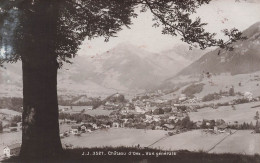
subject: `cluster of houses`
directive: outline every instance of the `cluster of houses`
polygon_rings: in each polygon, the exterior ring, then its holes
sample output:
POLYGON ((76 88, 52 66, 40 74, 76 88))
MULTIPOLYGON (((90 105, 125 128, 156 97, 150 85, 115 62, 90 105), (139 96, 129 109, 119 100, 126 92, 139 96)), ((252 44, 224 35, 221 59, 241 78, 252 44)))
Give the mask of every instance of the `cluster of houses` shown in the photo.
MULTIPOLYGON (((65 133, 61 133, 61 137, 62 136, 70 134, 77 135, 83 132, 91 132, 98 129, 104 129, 113 127, 115 128, 124 127, 133 128, 160 129, 169 130, 173 129, 172 122, 176 123, 179 120, 183 119, 188 114, 184 112, 177 109, 177 104, 176 106, 168 100, 164 100, 148 98, 138 99, 125 102, 111 101, 108 100, 105 104, 101 105, 98 109, 102 109, 109 110, 111 109, 115 111, 115 114, 109 114, 109 120, 110 124, 107 124, 108 120, 101 123, 95 124, 97 119, 93 121, 93 124, 81 122, 80 124, 76 124, 76 121, 66 119, 61 121, 60 123, 65 123, 71 125, 71 129, 65 133), (164 110, 168 110, 167 113, 164 114, 164 110), (129 118, 132 114, 135 117, 129 118), (163 109, 163 113, 159 112, 163 109), (160 109, 160 111, 157 110, 160 109)), ((68 110, 71 108, 67 108, 68 110)))
MULTIPOLYGON (((110 114, 109 117, 109 124, 105 122, 100 124, 93 123, 87 122, 82 122, 78 124, 74 121, 65 119, 64 122, 71 125, 71 130, 61 133, 61 137, 71 134, 74 135, 78 135, 85 132, 92 132, 99 129, 117 128, 121 127, 136 128, 140 127, 141 124, 142 128, 150 129, 148 128, 159 130, 173 130, 177 128, 174 125, 174 124, 186 117, 190 111, 195 111, 192 106, 196 105, 188 105, 187 110, 182 110, 177 107, 183 106, 187 103, 188 104, 193 104, 201 102, 202 98, 188 98, 185 94, 181 94, 178 100, 179 104, 168 100, 164 100, 151 98, 144 98, 142 99, 138 98, 126 102, 110 101, 105 101, 107 102, 98 107, 105 110, 115 110, 116 112, 114 115, 110 114), (163 110, 166 108, 170 108, 171 111, 166 113, 160 114, 155 114, 155 111, 158 111, 158 107, 163 110), (144 115, 139 117, 129 118, 124 118, 130 115, 144 115)), ((210 122, 206 122, 206 126, 211 126, 211 130, 215 132, 221 133, 226 131, 227 125, 224 124, 212 126, 210 122)), ((253 94, 250 92, 245 92, 242 97, 251 100, 253 99, 253 94)), ((202 121, 196 122, 197 128, 201 128, 202 121)), ((72 108, 66 107, 68 108, 62 108, 62 111, 67 111, 72 108)), ((88 109, 92 109, 90 106, 88 109)))
MULTIPOLYGON (((202 98, 200 97, 196 97, 190 98, 185 95, 186 94, 181 94, 178 99, 180 103, 181 102, 183 104, 194 104, 202 102, 202 98)), ((241 93, 243 99, 247 99, 249 101, 253 101, 254 97, 253 99, 253 93, 252 93, 248 91, 246 93, 245 91, 242 95, 241 93)), ((223 92, 221 95, 222 99, 223 98, 227 96, 229 96, 228 92, 223 92)))
POLYGON ((17 125, 13 126, 5 127, 3 131, 6 132, 15 132, 21 130, 22 130, 22 122, 21 122, 14 123, 17 125))
POLYGON ((69 112, 70 112, 74 110, 93 110, 93 106, 65 106, 59 105, 59 112, 61 113, 62 112, 66 112, 64 113, 69 112))
MULTIPOLYGON (((102 109, 108 109, 108 110, 120 107, 116 115, 109 115, 110 123, 97 124, 93 122, 85 122, 77 123, 77 121, 68 119, 60 120, 60 124, 70 124, 70 129, 60 134, 61 138, 66 137, 70 135, 79 135, 82 133, 89 132, 89 133, 99 129, 120 128, 128 127, 130 123, 131 124, 137 123, 136 121, 141 124, 145 124, 148 129, 150 125, 154 125, 153 129, 158 130, 165 130, 170 131, 174 134, 180 132, 174 124, 181 120, 185 117, 188 116, 187 112, 176 108, 186 103, 191 104, 202 102, 200 98, 188 98, 185 94, 181 94, 177 100, 182 104, 171 103, 167 100, 155 99, 138 99, 130 102, 122 103, 108 101, 103 105, 101 105, 102 109), (152 114, 159 108, 163 109, 167 108, 171 108, 171 111, 166 114, 152 114), (124 118, 131 114, 138 115, 144 115, 137 117, 138 119, 137 121, 134 116, 134 118, 124 118)), ((230 126, 225 123, 217 123, 212 126, 211 122, 206 120, 207 121, 197 121, 196 124, 197 128, 203 128, 204 124, 208 130, 212 131, 215 133, 221 133, 229 131, 228 128, 230 126)), ((4 147, 4 156, 8 157, 17 155, 20 152, 21 144, 17 143, 12 145, 4 147)), ((254 100, 252 92, 245 92, 242 96, 250 101, 254 100)), ((58 107, 60 112, 68 112, 73 109, 73 106, 66 106, 62 107, 58 107)), ((22 125, 20 121, 15 127, 9 127, 10 131, 15 129, 20 129, 22 125)), ((91 106, 83 106, 87 110, 91 110, 94 108, 91 106)))
POLYGON ((212 119, 211 121, 209 120, 197 121, 196 124, 198 128, 205 128, 209 131, 211 131, 215 133, 223 133, 228 131, 230 123, 228 124, 224 122, 226 121, 219 119, 215 121, 214 122, 212 125, 212 119))
MULTIPOLYGON (((119 125, 117 126, 117 123, 113 123, 112 126, 110 125, 101 124, 99 127, 96 123, 87 123, 81 122, 80 124, 76 124, 73 120, 73 122, 70 121, 71 127, 69 130, 62 133, 60 133, 60 137, 63 138, 69 136, 70 134, 75 135, 80 135, 82 133, 88 132, 92 132, 99 129, 107 129, 113 126, 114 127, 116 126, 119 127, 119 125)), ((69 121, 68 119, 67 122, 69 121)))
POLYGON ((75 125, 71 126, 71 128, 70 133, 74 135, 75 135, 79 134, 80 130, 82 132, 92 132, 93 130, 97 130, 98 128, 96 124, 94 123, 83 124, 85 123, 77 125, 75 125))
POLYGON ((102 123, 97 124, 92 122, 86 122, 76 123, 76 121, 68 120, 69 119, 60 120, 60 123, 63 123, 70 124, 71 128, 67 131, 64 132, 60 134, 61 137, 65 137, 71 135, 69 134, 75 135, 79 135, 82 133, 88 132, 92 132, 99 129, 120 128, 136 128, 141 125, 143 129, 147 129, 166 130, 170 130, 174 129, 174 124, 173 126, 172 122, 177 123, 177 121, 183 119, 188 114, 180 114, 176 111, 175 113, 171 112, 171 115, 165 114, 160 115, 146 114, 136 114, 132 117, 125 118, 128 117, 120 114, 121 113, 114 115, 110 115, 109 120, 110 121, 105 121, 102 123))
MULTIPOLYGON (((97 108, 97 109, 106 110, 110 110, 119 111, 119 114, 123 115, 136 114, 145 114, 149 113, 153 114, 156 109, 158 112, 158 108, 170 108, 172 109, 171 113, 174 113, 176 117, 174 118, 178 120, 182 118, 185 116, 183 112, 176 109, 178 106, 182 105, 191 104, 195 104, 199 103, 203 100, 202 99, 197 97, 191 98, 187 97, 185 94, 181 94, 177 100, 178 102, 177 104, 176 101, 153 98, 150 94, 146 94, 147 98, 134 98, 129 101, 125 101, 123 102, 112 100, 108 100, 97 108)), ((147 119, 146 117, 145 122, 151 123, 149 122, 155 121, 156 122, 160 120, 159 116, 156 116, 152 115, 148 114, 147 119), (152 116, 152 118, 148 117, 152 116)), ((251 100, 253 99, 253 94, 250 92, 246 92, 243 94, 244 98, 251 100)), ((69 106, 65 107, 58 107, 60 108, 60 112, 66 112, 72 109, 73 106, 69 107, 69 106)), ((91 106, 84 106, 84 110, 91 110, 94 108, 91 106)), ((117 94, 113 96, 115 97, 115 98, 120 96, 120 94, 117 94)), ((189 107, 190 111, 195 111, 197 108, 194 110, 192 110, 192 107, 189 107)))

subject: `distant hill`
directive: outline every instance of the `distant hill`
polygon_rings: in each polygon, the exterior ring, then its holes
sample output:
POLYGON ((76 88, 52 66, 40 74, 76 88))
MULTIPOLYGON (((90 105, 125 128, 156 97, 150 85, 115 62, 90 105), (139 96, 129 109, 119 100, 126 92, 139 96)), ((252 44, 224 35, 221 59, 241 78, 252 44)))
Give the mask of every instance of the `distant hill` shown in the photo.
POLYGON ((175 57, 173 58, 179 62, 184 63, 187 65, 188 65, 199 59, 201 57, 207 52, 210 50, 203 50, 194 48, 191 50, 190 50, 188 45, 184 44, 178 44, 173 47, 173 48, 162 52, 163 54, 168 56, 171 57, 175 57))
POLYGON ((94 57, 93 64, 97 66, 96 73, 92 78, 92 80, 104 86, 115 88, 120 90, 137 89, 148 89, 153 87, 158 84, 166 78, 176 73, 188 64, 179 62, 173 58, 166 55, 154 53, 149 52, 137 47, 130 44, 122 43, 107 52, 99 56, 94 57))
MULTIPOLYGON (((102 54, 94 56, 78 56, 72 60, 73 64, 65 64, 62 69, 59 70, 58 75, 58 95, 71 95, 76 96, 85 94, 92 97, 96 96, 97 97, 102 95, 107 96, 117 92, 126 94, 130 93, 140 93, 148 89, 154 88, 166 79, 176 74, 185 67, 190 64, 195 59, 190 57, 192 53, 204 54, 200 51, 195 49, 191 51, 188 50, 188 46, 183 46, 181 45, 175 46, 171 49, 160 53, 153 53, 137 46, 132 45, 128 43, 122 43, 102 54)), ((6 69, 0 69, 0 85, 1 89, 0 94, 2 96, 17 96, 22 97, 22 78, 21 63, 11 64, 13 65, 8 64, 6 69)))
POLYGON ((217 73, 215 74, 227 72, 233 75, 237 74, 241 74, 254 72, 260 70, 260 22, 257 22, 244 31, 243 30, 243 35, 248 37, 248 39, 244 41, 240 41, 233 44, 235 49, 233 51, 229 51, 221 50, 219 56, 218 53, 220 49, 218 48, 212 51, 205 54, 199 59, 178 73, 177 76, 186 75, 196 74, 200 74, 204 72, 217 73))

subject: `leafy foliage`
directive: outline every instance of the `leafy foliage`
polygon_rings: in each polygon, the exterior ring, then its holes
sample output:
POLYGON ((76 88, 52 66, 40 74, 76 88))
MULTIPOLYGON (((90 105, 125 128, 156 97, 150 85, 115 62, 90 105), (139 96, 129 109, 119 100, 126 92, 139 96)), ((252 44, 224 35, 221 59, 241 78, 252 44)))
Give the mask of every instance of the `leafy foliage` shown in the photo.
POLYGON ((235 96, 235 93, 233 85, 229 90, 229 95, 231 96, 235 96))
POLYGON ((180 128, 185 128, 189 130, 192 129, 196 128, 195 127, 195 123, 190 120, 189 116, 186 116, 186 117, 179 121, 178 121, 176 125, 182 127, 180 128))
POLYGON ((1 17, 5 20, 0 26, 3 32, 1 32, 2 37, 1 42, 1 47, 6 49, 8 47, 13 48, 9 51, 5 51, 5 55, 2 55, 1 61, 11 61, 19 59, 26 61, 34 58, 34 55, 30 55, 26 53, 26 47, 31 46, 42 47, 39 45, 45 46, 46 51, 50 50, 51 56, 49 56, 57 59, 61 65, 63 61, 70 62, 67 58, 71 58, 75 56, 80 44, 86 37, 90 39, 99 36, 104 36, 106 40, 120 30, 122 25, 127 25, 131 24, 130 18, 135 15, 134 12, 133 4, 128 1, 104 0, 76 0, 78 1, 70 0, 61 1, 59 0, 33 0, 35 1, 26 0, 14 1, 4 0, 1 5, 1 17), (12 33, 14 35, 3 35, 2 33, 12 33), (14 30, 10 32, 9 26, 13 27, 14 30), (53 55, 53 50, 55 51, 53 55))
POLYGON ((11 121, 11 122, 16 124, 17 123, 22 121, 22 117, 19 115, 17 115, 13 117, 11 121))
POLYGON ((23 99, 18 97, 4 97, 0 98, 0 108, 8 108, 15 111, 20 112, 22 112, 22 108, 21 107, 23 104, 23 99))
POLYGON ((209 94, 203 97, 202 100, 203 102, 208 101, 217 100, 221 98, 219 94, 217 93, 212 93, 214 94, 209 94))
POLYGON ((184 111, 188 110, 188 106, 182 105, 181 106, 177 106, 177 109, 183 112, 186 112, 184 111))
POLYGON ((260 125, 257 119, 256 123, 254 131, 255 129, 255 133, 260 133, 260 125))
POLYGON ((257 111, 255 116, 254 117, 255 120, 259 120, 259 112, 257 111))
POLYGON ((164 110, 162 108, 158 108, 154 110, 153 113, 155 115, 159 115, 164 114, 164 110))
POLYGON ((189 97, 190 97, 195 94, 198 93, 199 93, 203 90, 203 86, 206 84, 201 83, 199 84, 193 84, 189 86, 182 91, 182 93, 189 97))
POLYGON ((157 27, 161 24, 163 25, 163 29, 162 34, 169 34, 176 37, 178 33, 181 37, 182 36, 181 40, 195 47, 199 47, 204 50, 207 47, 217 46, 222 48, 226 48, 226 50, 233 50, 233 47, 230 47, 231 43, 242 39, 243 41, 247 37, 243 37, 241 32, 234 28, 230 30, 226 29, 223 30, 224 35, 228 37, 227 42, 222 39, 215 39, 215 33, 210 33, 205 31, 204 26, 205 28, 206 23, 202 23, 200 18, 198 17, 193 21, 190 16, 195 13, 197 8, 204 4, 208 4, 211 0, 200 0, 182 1, 174 0, 176 1, 168 0, 151 0, 153 1, 144 0, 145 4, 147 4, 143 6, 143 11, 146 11, 148 9, 154 14, 154 18, 155 22, 153 26, 157 27))
POLYGON ((85 38, 91 39, 97 37, 103 36, 107 42, 110 37, 115 37, 117 32, 122 30, 122 26, 130 27, 132 18, 138 17, 137 11, 143 12, 150 11, 154 16, 154 27, 163 26, 162 34, 178 35, 182 36, 181 40, 195 47, 199 46, 202 50, 208 47, 217 46, 228 50, 232 50, 231 43, 236 41, 245 39, 240 31, 236 29, 226 30, 222 30, 229 40, 225 41, 220 39, 215 39, 215 33, 206 32, 204 28, 207 23, 202 23, 200 17, 193 20, 189 17, 195 13, 197 8, 204 4, 208 4, 211 0, 191 0, 187 1, 173 0, 124 0, 120 1, 116 0, 27 0, 17 0, 13 1, 7 0, 1 0, 0 5, 0 44, 1 48, 0 66, 5 62, 15 62, 21 59, 27 62, 39 58, 48 60, 53 59, 57 60, 61 67, 63 62, 71 63, 70 58, 75 57, 80 45, 85 38), (35 55, 40 51, 32 51, 31 47, 39 47, 36 49, 45 49, 46 53, 51 53, 35 55))
POLYGON ((3 131, 3 125, 1 120, 0 122, 0 133, 4 132, 3 131))
POLYGON ((250 102, 248 99, 244 98, 240 99, 235 99, 234 102, 236 104, 241 104, 250 102))

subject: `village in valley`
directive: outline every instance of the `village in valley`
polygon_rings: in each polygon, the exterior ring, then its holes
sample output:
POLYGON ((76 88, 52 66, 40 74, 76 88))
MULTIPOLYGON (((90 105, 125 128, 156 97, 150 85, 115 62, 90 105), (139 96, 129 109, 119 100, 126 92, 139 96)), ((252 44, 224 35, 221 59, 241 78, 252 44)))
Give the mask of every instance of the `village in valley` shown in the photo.
MULTIPOLYGON (((79 97, 74 106, 60 106, 60 119, 59 119, 62 131, 60 135, 64 138, 70 135, 70 134, 79 136, 86 132, 94 132, 97 130, 107 130, 110 128, 126 128, 150 130, 166 130, 170 136, 191 130, 204 129, 213 134, 217 134, 227 132, 231 132, 231 130, 252 130, 252 133, 258 133, 260 125, 258 122, 259 117, 260 97, 255 97, 252 92, 247 91, 243 93, 239 92, 235 92, 234 86, 226 87, 226 91, 220 91, 217 93, 210 93, 202 97, 196 97, 196 94, 202 93, 204 85, 202 81, 198 84, 189 84, 178 90, 181 93, 174 99, 167 99, 167 95, 170 95, 169 91, 158 90, 154 92, 141 94, 133 96, 131 99, 127 99, 123 94, 117 93, 110 96, 102 100, 99 98, 95 99, 95 106, 84 106, 84 103, 88 103, 86 95, 79 97), (206 108, 209 114, 211 110, 222 112, 230 111, 232 115, 224 115, 212 118, 207 116, 198 118, 198 114, 205 114, 205 112, 200 113, 201 110, 205 111, 206 108), (251 115, 252 116, 241 119, 241 111, 245 114, 245 110, 250 111, 251 115), (227 119, 234 115, 237 115, 238 119, 227 119), (247 109, 242 107, 248 107, 247 109)), ((203 82, 208 82, 208 86, 212 86, 212 79, 205 78, 203 82)), ((241 87, 241 83, 238 83, 238 87, 241 87)))
MULTIPOLYGON (((236 86, 232 85, 224 87, 225 89, 213 93, 207 92, 208 94, 202 97, 198 96, 206 92, 205 87, 211 87, 213 91, 215 86, 219 87, 217 76, 210 78, 205 74, 203 78, 199 77, 197 82, 192 82, 171 91, 167 90, 159 90, 128 96, 121 93, 116 93, 102 99, 99 97, 89 97, 85 95, 75 97, 59 96, 59 113, 60 135, 64 148, 73 148, 106 145, 106 141, 117 139, 123 146, 125 142, 125 138, 119 134, 124 132, 129 134, 133 138, 141 134, 142 140, 126 142, 128 146, 163 148, 163 142, 168 140, 167 145, 174 149, 191 149, 182 145, 179 147, 174 142, 179 139, 169 141, 177 137, 183 135, 200 140, 206 140, 211 137, 216 140, 209 146, 198 145, 195 149, 208 151, 213 146, 215 141, 219 140, 232 138, 233 134, 251 135, 255 139, 259 138, 260 126, 258 122, 260 109, 260 96, 256 96, 251 91, 240 92, 243 88, 243 83, 238 82, 236 86), (158 143, 153 143, 162 138, 166 139, 158 143), (142 144, 143 139, 147 139, 150 141, 142 144), (103 138, 107 134, 112 138, 103 138), (99 140, 93 141, 92 136, 99 140), (151 134, 148 132, 156 132, 151 134)), ((18 153, 20 148, 21 138, 21 115, 22 105, 18 107, 19 103, 19 99, 14 98, 9 100, 9 104, 16 104, 16 111, 6 108, 0 110, 1 120, 1 145, 2 155, 9 157, 18 153), (10 135, 15 135, 11 138, 18 137, 15 139, 6 141, 10 135)), ((250 154, 259 152, 255 146, 254 149, 249 148, 246 152, 250 154)), ((249 75, 254 79, 258 75, 249 75)), ((231 149, 227 152, 236 152, 231 149)), ((220 152, 217 150, 212 152, 220 152)))

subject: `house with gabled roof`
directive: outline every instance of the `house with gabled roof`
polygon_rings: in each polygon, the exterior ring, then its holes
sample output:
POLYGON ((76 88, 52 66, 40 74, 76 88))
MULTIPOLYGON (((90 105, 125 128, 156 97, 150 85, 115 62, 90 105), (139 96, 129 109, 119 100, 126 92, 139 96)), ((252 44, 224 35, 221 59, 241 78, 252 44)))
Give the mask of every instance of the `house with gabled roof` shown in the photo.
POLYGON ((21 147, 21 144, 19 143, 15 143, 17 144, 13 144, 5 147, 4 150, 4 155, 7 157, 15 156, 19 155, 21 147))
POLYGON ((161 127, 165 130, 172 130, 176 127, 173 125, 169 124, 165 124, 161 127))
POLYGON ((245 92, 244 94, 244 98, 249 100, 250 101, 254 100, 253 99, 253 94, 250 92, 245 92))
POLYGON ((71 128, 70 133, 74 135, 78 134, 79 133, 80 125, 73 125, 75 126, 71 126, 71 128))
POLYGON ((221 132, 222 133, 227 131, 225 130, 229 127, 225 124, 224 124, 217 126, 218 133, 219 132, 221 132))
POLYGON ((116 128, 120 128, 118 127, 120 126, 118 122, 113 122, 112 127, 116 128))

